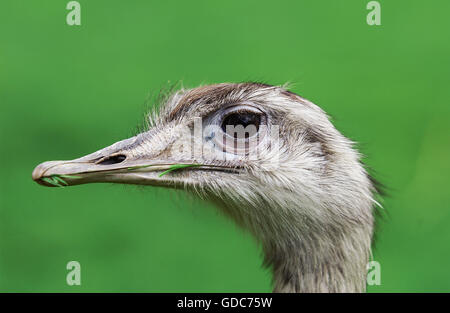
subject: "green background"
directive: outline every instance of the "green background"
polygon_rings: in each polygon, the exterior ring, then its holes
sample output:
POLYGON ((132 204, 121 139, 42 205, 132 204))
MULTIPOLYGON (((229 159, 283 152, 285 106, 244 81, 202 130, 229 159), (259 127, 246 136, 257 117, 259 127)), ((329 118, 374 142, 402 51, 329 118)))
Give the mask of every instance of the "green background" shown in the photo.
POLYGON ((34 165, 46 160, 71 159, 89 153, 133 134, 143 115, 147 97, 168 83, 181 80, 187 88, 204 83, 255 80, 276 84, 293 83, 292 90, 320 105, 333 117, 336 125, 344 134, 357 141, 376 177, 387 185, 390 196, 383 202, 386 217, 380 223, 374 258, 381 263, 382 286, 369 287, 370 292, 413 291, 450 291, 450 197, 449 193, 450 155, 449 108, 450 38, 450 1, 381 1, 381 27, 366 24, 367 1, 121 1, 81 1, 81 26, 67 26, 65 1, 32 1, 2 0, 0 6, 0 138, 1 142, 0 217, 0 291, 17 292, 89 291, 202 292, 240 291, 267 292, 271 290, 269 272, 261 267, 261 249, 249 235, 224 218, 213 208, 180 192, 154 188, 101 184, 86 185, 69 188, 44 188, 30 180, 34 165), (82 286, 66 286, 66 265, 71 259, 81 262, 82 286))

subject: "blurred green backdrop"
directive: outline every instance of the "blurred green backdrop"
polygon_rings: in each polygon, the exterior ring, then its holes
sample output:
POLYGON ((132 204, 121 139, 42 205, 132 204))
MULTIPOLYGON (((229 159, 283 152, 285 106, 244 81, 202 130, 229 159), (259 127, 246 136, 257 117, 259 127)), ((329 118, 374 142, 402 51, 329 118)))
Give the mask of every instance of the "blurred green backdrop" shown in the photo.
POLYGON ((450 197, 449 192, 450 156, 449 107, 450 41, 450 1, 381 1, 381 26, 367 26, 366 0, 316 1, 143 1, 81 0, 81 26, 67 26, 65 1, 31 1, 3 0, 0 5, 0 125, 1 129, 0 230, 0 290, 9 292, 132 291, 167 292, 271 291, 270 274, 261 267, 261 249, 250 236, 219 215, 214 208, 178 192, 161 189, 98 184, 62 189, 41 187, 31 180, 32 168, 42 161, 78 157, 131 135, 142 118, 145 100, 150 92, 156 92, 169 81, 182 80, 185 86, 192 87, 202 83, 255 80, 276 84, 292 82, 294 91, 318 104, 333 116, 336 125, 342 132, 358 142, 369 166, 376 170, 376 177, 388 186, 390 195, 383 203, 388 216, 380 224, 374 259, 381 263, 382 285, 368 288, 370 292, 403 291, 450 291, 450 197), (82 286, 70 287, 66 284, 66 264, 71 260, 80 261, 82 270, 82 286))

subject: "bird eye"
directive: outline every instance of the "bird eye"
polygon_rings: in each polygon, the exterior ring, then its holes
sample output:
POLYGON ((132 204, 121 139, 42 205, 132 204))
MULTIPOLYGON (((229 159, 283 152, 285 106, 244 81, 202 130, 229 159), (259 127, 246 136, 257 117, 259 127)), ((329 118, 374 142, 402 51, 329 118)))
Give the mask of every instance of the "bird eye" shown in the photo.
POLYGON ((257 132, 261 123, 261 115, 254 112, 244 111, 242 112, 234 112, 228 115, 223 119, 221 127, 224 132, 227 133, 227 126, 231 126, 235 128, 242 125, 245 129, 249 126, 254 126, 257 132))
POLYGON ((213 143, 221 152, 225 152, 229 154, 248 156, 253 153, 266 136, 267 123, 268 119, 265 113, 261 110, 253 105, 239 104, 240 105, 231 106, 217 113, 210 124, 214 128, 208 140, 213 139, 213 143))

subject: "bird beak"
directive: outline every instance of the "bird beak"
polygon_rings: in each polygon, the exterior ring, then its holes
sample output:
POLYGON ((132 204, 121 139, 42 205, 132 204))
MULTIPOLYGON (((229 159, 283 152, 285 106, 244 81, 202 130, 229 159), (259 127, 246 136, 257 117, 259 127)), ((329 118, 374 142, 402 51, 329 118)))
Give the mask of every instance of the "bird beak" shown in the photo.
POLYGON ((137 152, 133 148, 139 143, 141 135, 140 135, 118 142, 110 146, 88 155, 73 160, 63 161, 50 161, 39 164, 34 170, 32 174, 32 179, 42 185, 51 187, 56 186, 66 186, 98 182, 105 182, 150 185, 166 185, 174 184, 173 178, 169 181, 161 176, 170 171, 176 166, 176 168, 198 166, 194 164, 180 164, 176 162, 166 160, 154 159, 149 159, 141 156, 136 158, 137 152))

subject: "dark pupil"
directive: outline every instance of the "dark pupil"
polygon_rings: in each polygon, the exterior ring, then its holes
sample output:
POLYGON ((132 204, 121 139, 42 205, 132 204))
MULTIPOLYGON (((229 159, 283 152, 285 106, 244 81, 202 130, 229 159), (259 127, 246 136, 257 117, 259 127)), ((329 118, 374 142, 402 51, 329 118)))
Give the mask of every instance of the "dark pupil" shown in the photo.
POLYGON ((261 121, 261 119, 260 115, 256 114, 248 113, 235 113, 228 115, 223 121, 222 126, 221 126, 223 131, 226 132, 226 125, 230 125, 235 127, 241 124, 244 128, 250 125, 254 125, 257 131, 259 130, 259 126, 261 121))

